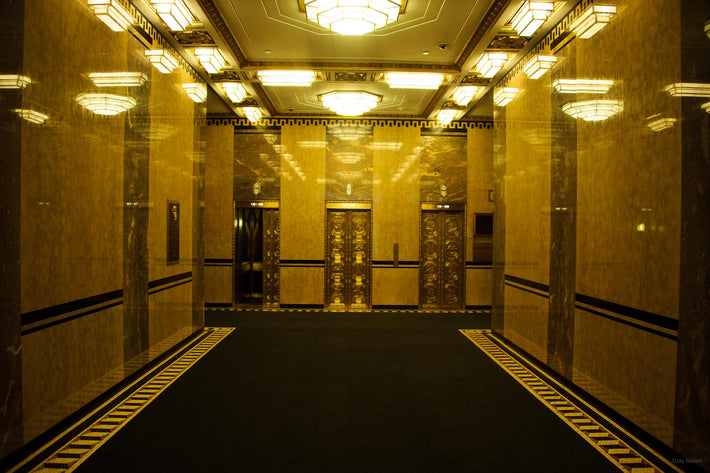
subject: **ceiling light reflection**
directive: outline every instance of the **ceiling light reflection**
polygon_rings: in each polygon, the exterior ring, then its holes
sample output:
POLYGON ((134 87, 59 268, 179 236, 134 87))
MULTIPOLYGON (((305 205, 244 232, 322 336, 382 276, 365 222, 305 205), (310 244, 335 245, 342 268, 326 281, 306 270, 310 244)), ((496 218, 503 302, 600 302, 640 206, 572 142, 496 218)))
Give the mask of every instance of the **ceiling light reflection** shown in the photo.
POLYGON ((0 89, 21 89, 29 85, 32 81, 30 78, 22 75, 0 75, 0 89))
POLYGON ((147 76, 141 72, 93 72, 88 75, 96 87, 140 87, 148 80, 147 76))
POLYGON ((117 94, 99 93, 81 93, 76 98, 77 103, 88 110, 99 115, 113 116, 126 111, 134 107, 137 103, 135 99, 131 97, 117 94))
POLYGON ((555 79, 552 84, 553 88, 559 93, 577 93, 600 94, 606 94, 614 83, 613 80, 574 79, 555 79))
POLYGON ((591 101, 572 102, 562 105, 563 112, 575 118, 581 119, 585 121, 602 121, 607 119, 616 114, 620 113, 623 109, 623 102, 616 100, 589 100, 591 101))
POLYGON ((704 83, 674 83, 667 86, 664 90, 672 96, 689 97, 710 97, 710 84, 704 83))
POLYGON ((41 124, 45 122, 49 118, 48 115, 42 113, 31 109, 14 109, 14 113, 15 112, 22 118, 32 123, 37 124, 41 124))

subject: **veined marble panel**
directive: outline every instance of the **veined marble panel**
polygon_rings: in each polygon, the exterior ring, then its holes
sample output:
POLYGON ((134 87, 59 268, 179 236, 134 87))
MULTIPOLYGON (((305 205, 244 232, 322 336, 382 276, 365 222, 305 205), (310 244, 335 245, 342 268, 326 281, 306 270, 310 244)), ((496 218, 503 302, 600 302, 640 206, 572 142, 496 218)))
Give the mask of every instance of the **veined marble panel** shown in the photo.
POLYGON ((419 150, 420 158, 420 201, 425 202, 465 202, 467 195, 467 152, 466 137, 441 135, 426 135, 421 137, 419 150))
POLYGON ((420 173, 418 148, 420 137, 420 129, 416 127, 397 127, 375 126, 373 132, 373 176, 374 180, 373 197, 373 261, 394 261, 394 245, 398 244, 398 260, 403 261, 417 261, 419 257, 419 230, 420 208, 419 177, 420 173))
MULTIPOLYGON (((288 173, 288 169, 282 167, 281 158, 281 134, 273 130, 264 133, 240 132, 235 134, 233 139, 234 145, 233 155, 234 159, 233 171, 234 175, 234 200, 245 201, 256 199, 263 200, 278 200, 280 196, 280 179, 282 170, 288 173)), ((228 172, 227 168, 222 172, 228 172)))
POLYGON ((335 125, 327 127, 326 133, 326 201, 371 201, 373 194, 373 143, 372 127, 335 125))
POLYGON ((280 305, 297 304, 324 305, 324 268, 320 267, 281 267, 280 272, 280 305))
POLYGON ((471 261, 473 257, 473 225, 476 213, 493 213, 495 208, 494 202, 489 201, 489 194, 494 188, 493 151, 494 141, 494 129, 476 128, 469 128, 467 138, 467 195, 466 218, 467 222, 466 231, 466 243, 467 251, 466 260, 471 261))
MULTIPOLYGON (((206 127, 205 200, 205 258, 232 259, 234 226, 233 219, 233 174, 229 171, 233 168, 234 138, 234 128, 230 125, 214 125, 206 127)), ((210 284, 206 280, 206 292, 210 284)), ((213 299, 205 298, 209 303, 213 299)))

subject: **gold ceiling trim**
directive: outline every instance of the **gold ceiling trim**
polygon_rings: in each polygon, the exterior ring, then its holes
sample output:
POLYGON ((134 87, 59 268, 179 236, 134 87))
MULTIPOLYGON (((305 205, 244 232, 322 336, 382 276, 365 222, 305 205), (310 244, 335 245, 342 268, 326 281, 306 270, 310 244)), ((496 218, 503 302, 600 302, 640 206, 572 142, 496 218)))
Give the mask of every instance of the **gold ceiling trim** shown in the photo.
MULTIPOLYGON (((306 12, 305 5, 305 0, 297 0, 299 11, 299 12, 304 13, 306 12)), ((405 12, 407 6, 408 0, 401 0, 400 9, 399 15, 400 14, 406 13, 405 12)))
POLYGON ((235 66, 242 67, 247 63, 247 59, 227 25, 222 15, 213 0, 197 0, 198 3, 220 35, 227 44, 234 56, 237 62, 235 66))
POLYGON ((213 115, 207 117, 206 122, 208 126, 230 125, 237 127, 247 127, 257 129, 262 128, 286 126, 322 126, 337 125, 360 126, 386 126, 404 128, 419 128, 438 129, 445 131, 475 129, 493 129, 493 121, 481 119, 452 121, 448 127, 441 127, 437 120, 391 118, 366 118, 356 119, 352 118, 318 117, 311 116, 295 117, 263 118, 255 127, 246 118, 231 116, 221 116, 213 115))
POLYGON ((492 4, 489 8, 481 22, 464 49, 456 61, 455 65, 458 69, 460 71, 469 59, 474 50, 486 34, 492 28, 508 5, 511 0, 494 0, 492 4))

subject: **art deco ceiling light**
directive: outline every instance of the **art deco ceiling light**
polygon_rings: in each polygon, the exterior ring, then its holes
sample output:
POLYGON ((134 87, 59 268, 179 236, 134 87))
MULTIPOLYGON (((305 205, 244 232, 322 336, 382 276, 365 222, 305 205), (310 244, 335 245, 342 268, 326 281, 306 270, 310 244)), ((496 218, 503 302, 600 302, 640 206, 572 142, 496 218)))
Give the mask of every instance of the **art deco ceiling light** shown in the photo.
POLYGON ((710 37, 710 20, 709 20, 705 22, 704 30, 706 34, 706 37, 707 35, 709 39, 710 37))
POLYGON ((76 100, 81 106, 94 113, 100 115, 116 115, 126 111, 134 107, 137 103, 135 99, 131 97, 117 94, 99 93, 82 93, 77 96, 76 100))
POLYGON ((666 129, 672 128, 677 120, 674 118, 656 118, 657 116, 651 119, 647 124, 647 125, 652 131, 659 132, 666 129))
POLYGON ((367 92, 357 91, 333 91, 319 96, 319 98, 325 106, 339 115, 346 116, 359 116, 375 108, 380 101, 382 97, 367 92))
POLYGON ((259 121, 263 115, 262 110, 258 107, 242 107, 242 110, 247 119, 252 123, 255 123, 259 121))
POLYGON ((513 17, 511 21, 512 27, 521 37, 531 37, 544 23, 553 10, 554 6, 552 2, 545 2, 525 1, 521 7, 513 17))
POLYGON ((0 89, 21 89, 27 86, 32 82, 30 78, 25 76, 19 75, 0 75, 0 89))
POLYGON ((201 83, 183 83, 182 86, 186 93, 193 101, 197 103, 201 103, 205 101, 207 97, 207 92, 206 85, 201 83))
POLYGON ((89 77, 93 82, 96 87, 141 87, 147 80, 147 76, 140 72, 112 72, 102 73, 96 72, 94 73, 89 73, 89 77))
POLYGON ((306 15, 309 20, 340 34, 349 35, 361 35, 395 22, 398 18, 401 6, 401 0, 305 0, 306 15))
POLYGON ((543 55, 535 55, 524 67, 524 71, 529 78, 534 80, 538 79, 552 68, 557 59, 555 56, 543 55))
POLYGON ((701 105, 701 107, 705 112, 710 113, 710 102, 706 102, 701 105))
POLYGON ((266 71, 260 71, 256 74, 264 86, 310 86, 315 79, 315 73, 312 71, 297 71, 275 70, 270 70, 266 71))
POLYGON ((173 31, 182 31, 192 23, 193 16, 182 0, 150 0, 150 2, 160 17, 168 26, 173 31))
POLYGON ((591 37, 608 24, 613 16, 616 14, 616 6, 612 5, 599 5, 592 3, 570 26, 570 30, 574 32, 579 39, 587 39, 591 37))
POLYGON ((623 110, 623 102, 616 100, 589 100, 591 101, 572 102, 562 105, 562 111, 567 114, 575 118, 581 119, 585 121, 602 121, 607 119, 623 110))
POLYGON ((485 78, 491 78, 501 69, 507 60, 508 56, 507 53, 495 52, 486 52, 481 57, 474 68, 485 78))
POLYGON ((444 80, 443 74, 437 73, 418 73, 396 72, 385 73, 385 80, 391 88, 416 89, 437 89, 444 80))
POLYGON ((710 97, 710 84, 704 83, 674 83, 666 86, 665 91, 669 93, 671 96, 690 97, 710 97))
POLYGON ((208 73, 216 74, 225 67, 226 61, 220 50, 216 48, 197 48, 193 51, 200 63, 208 73))
POLYGON ((236 82, 223 82, 221 84, 222 88, 227 96, 235 103, 239 103, 243 101, 247 94, 246 90, 243 84, 236 82))
POLYGON ((555 79, 552 84, 553 88, 559 93, 577 93, 600 94, 606 94, 614 83, 614 80, 571 79, 555 79))
POLYGON ((496 89, 493 97, 495 105, 500 106, 504 106, 510 103, 517 94, 519 90, 518 88, 506 87, 502 87, 496 89))
POLYGON ((438 123, 442 126, 447 126, 455 119, 456 119, 459 114, 459 110, 454 109, 450 109, 441 109, 437 114, 437 119, 438 123))
POLYGON ((471 100, 479 91, 479 86, 474 86, 464 85, 456 88, 452 96, 455 103, 461 106, 466 106, 471 100))
POLYGON ((38 124, 42 124, 48 119, 48 115, 39 112, 34 110, 28 109, 15 109, 14 111, 22 118, 32 123, 38 124))
POLYGON ((178 65, 177 59, 167 51, 163 49, 158 49, 154 50, 146 50, 145 53, 151 64, 162 73, 172 73, 178 65))
POLYGON ((94 13, 100 19, 111 29, 117 32, 126 31, 130 25, 134 23, 134 19, 118 0, 88 0, 87 3, 94 13))

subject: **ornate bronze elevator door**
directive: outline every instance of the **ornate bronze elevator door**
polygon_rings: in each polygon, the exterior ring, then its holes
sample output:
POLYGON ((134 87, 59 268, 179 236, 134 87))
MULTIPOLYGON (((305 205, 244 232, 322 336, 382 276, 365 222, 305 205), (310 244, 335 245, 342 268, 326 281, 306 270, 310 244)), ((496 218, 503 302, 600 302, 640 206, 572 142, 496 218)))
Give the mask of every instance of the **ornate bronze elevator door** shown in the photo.
POLYGON ((420 308, 425 309, 462 309, 464 305, 464 260, 465 256, 464 243, 465 228, 464 223, 464 211, 429 211, 423 210, 421 218, 421 229, 420 246, 421 258, 419 278, 419 290, 420 308))
POLYGON ((327 216, 326 271, 325 275, 326 305, 327 309, 345 310, 352 309, 357 310, 368 309, 371 305, 371 223, 369 210, 327 210, 327 216))

